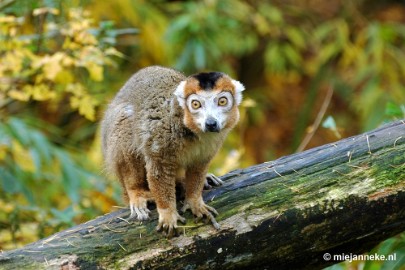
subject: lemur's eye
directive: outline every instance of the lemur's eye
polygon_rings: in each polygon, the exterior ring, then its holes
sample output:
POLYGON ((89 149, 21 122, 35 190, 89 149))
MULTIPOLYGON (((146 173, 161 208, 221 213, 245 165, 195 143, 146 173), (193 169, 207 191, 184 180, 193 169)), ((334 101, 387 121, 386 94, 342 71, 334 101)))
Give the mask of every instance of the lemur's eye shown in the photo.
POLYGON ((221 97, 220 99, 219 97, 218 104, 220 106, 226 106, 228 103, 228 99, 225 97, 221 97))
POLYGON ((193 109, 199 109, 201 107, 201 103, 200 102, 196 100, 192 100, 191 105, 193 109))

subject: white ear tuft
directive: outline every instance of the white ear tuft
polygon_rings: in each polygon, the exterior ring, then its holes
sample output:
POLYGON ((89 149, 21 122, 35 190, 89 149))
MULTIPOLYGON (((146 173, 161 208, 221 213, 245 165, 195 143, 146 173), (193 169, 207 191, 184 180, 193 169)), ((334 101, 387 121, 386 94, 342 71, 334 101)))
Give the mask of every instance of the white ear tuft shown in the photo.
POLYGON ((174 96, 175 95, 180 106, 183 108, 185 107, 184 86, 185 88, 186 81, 181 81, 174 92, 174 96))
POLYGON ((231 81, 235 88, 236 95, 235 98, 237 105, 241 105, 240 104, 242 100, 242 94, 241 92, 245 90, 245 88, 243 84, 236 80, 234 80, 232 79, 231 81))
POLYGON ((241 92, 245 90, 245 89, 244 85, 240 82, 236 80, 232 80, 234 79, 231 80, 233 85, 234 85, 236 92, 241 92))

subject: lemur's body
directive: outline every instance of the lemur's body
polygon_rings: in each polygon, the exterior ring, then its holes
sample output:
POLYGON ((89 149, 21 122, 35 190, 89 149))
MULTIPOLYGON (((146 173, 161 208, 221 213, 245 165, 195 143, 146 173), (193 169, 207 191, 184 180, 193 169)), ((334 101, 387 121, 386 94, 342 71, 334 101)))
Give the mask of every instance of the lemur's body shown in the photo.
POLYGON ((202 192, 209 163, 222 144, 228 132, 238 121, 239 115, 237 106, 240 102, 243 86, 222 73, 202 73, 213 75, 199 79, 198 75, 187 78, 181 73, 171 69, 153 66, 141 70, 132 76, 119 92, 109 106, 102 122, 102 146, 107 168, 118 176, 124 188, 124 193, 129 200, 132 215, 136 215, 138 219, 143 220, 148 218, 147 200, 152 200, 156 202, 159 215, 158 229, 163 229, 171 235, 177 226, 177 220, 184 222, 184 218, 179 215, 176 209, 175 186, 178 181, 185 187, 185 203, 183 210, 190 209, 198 217, 207 216, 217 228, 218 226, 212 214, 216 210, 206 205, 202 199, 202 192), (216 95, 222 95, 232 105, 224 111, 224 106, 212 110, 218 116, 208 115, 205 111, 210 105, 208 99, 214 101, 216 95), (191 101, 187 98, 192 95, 196 97, 191 101), (200 89, 204 85, 208 89, 200 89), (221 74, 218 78, 214 74, 221 74), (201 107, 196 106, 197 101, 201 107))

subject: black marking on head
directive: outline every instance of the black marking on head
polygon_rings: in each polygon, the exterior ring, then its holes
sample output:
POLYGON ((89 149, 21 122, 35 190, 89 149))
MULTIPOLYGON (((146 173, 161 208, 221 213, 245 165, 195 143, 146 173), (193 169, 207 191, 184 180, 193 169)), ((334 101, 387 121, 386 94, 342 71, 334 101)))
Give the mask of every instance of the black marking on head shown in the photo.
POLYGON ((218 79, 224 76, 224 74, 220 72, 209 72, 205 73, 201 73, 191 76, 199 81, 199 86, 204 90, 211 90, 215 85, 218 79))

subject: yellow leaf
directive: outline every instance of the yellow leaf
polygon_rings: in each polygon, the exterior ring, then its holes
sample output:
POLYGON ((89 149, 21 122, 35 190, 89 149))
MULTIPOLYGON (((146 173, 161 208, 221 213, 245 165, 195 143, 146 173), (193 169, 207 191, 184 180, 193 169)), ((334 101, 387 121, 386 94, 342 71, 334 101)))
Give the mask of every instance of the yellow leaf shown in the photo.
POLYGON ((16 51, 7 52, 2 58, 2 70, 7 70, 13 73, 14 74, 20 73, 21 69, 22 69, 22 65, 24 58, 24 56, 20 50, 14 50, 16 51))
POLYGON ((96 63, 90 61, 86 63, 85 66, 88 71, 90 75, 90 78, 95 81, 102 81, 103 79, 103 67, 100 65, 96 63))
MULTIPOLYGON (((70 50, 74 51, 79 49, 80 47, 81 49, 81 45, 80 44, 75 42, 69 38, 65 38, 62 48, 66 50, 70 50)), ((62 34, 67 35, 67 33, 66 32, 62 30, 62 34)))
POLYGON ((63 59, 64 55, 64 53, 58 52, 51 56, 44 59, 44 63, 43 70, 45 77, 50 80, 54 80, 54 79, 58 73, 62 70, 61 61, 63 59))
POLYGON ((44 82, 45 78, 44 74, 42 73, 41 73, 35 76, 35 83, 33 84, 40 84, 44 82))
POLYGON ((74 78, 72 74, 69 70, 61 70, 56 76, 54 80, 55 83, 64 84, 68 84, 73 82, 74 80, 74 78))
POLYGON ((48 85, 44 84, 40 84, 38 85, 27 85, 23 87, 23 90, 33 97, 34 100, 42 101, 52 99, 56 97, 56 93, 51 90, 48 85))
POLYGON ((85 95, 80 98, 75 96, 71 97, 70 101, 71 103, 71 107, 74 109, 78 109, 79 113, 85 117, 89 120, 94 121, 95 119, 95 109, 96 103, 94 99, 92 99, 89 95, 85 95))
POLYGON ((83 85, 79 83, 71 83, 67 85, 66 90, 68 92, 72 93, 74 96, 79 97, 80 97, 86 94, 86 93, 85 89, 83 85))
POLYGON ((113 47, 111 47, 105 50, 105 52, 106 55, 111 55, 116 56, 122 58, 124 57, 124 54, 120 52, 116 49, 113 47))
POLYGON ((242 102, 241 106, 242 104, 242 106, 247 108, 254 107, 257 105, 256 101, 252 100, 254 99, 249 98, 245 98, 242 102))
POLYGON ((17 17, 13 16, 0 16, 0 22, 1 24, 10 23, 8 24, 13 23, 17 21, 17 17))
POLYGON ((75 62, 73 58, 67 55, 64 55, 64 56, 61 60, 62 65, 66 67, 68 67, 73 66, 75 62))
POLYGON ((55 15, 59 15, 59 10, 54 8, 46 7, 41 7, 43 8, 38 8, 34 9, 32 14, 34 15, 32 16, 36 16, 45 14, 49 13, 55 15))
POLYGON ((90 96, 85 96, 82 100, 81 105, 79 108, 79 113, 83 115, 88 119, 92 121, 96 120, 95 119, 95 105, 96 105, 93 99, 92 100, 90 96))
POLYGON ((70 99, 70 104, 73 109, 78 109, 80 105, 80 98, 79 98, 76 96, 72 96, 70 99))
POLYGON ((34 161, 33 163, 32 157, 29 153, 25 148, 15 141, 12 142, 12 147, 13 151, 12 152, 13 158, 16 164, 17 164, 23 169, 30 172, 34 172, 35 168, 34 161))
POLYGON ((0 211, 4 213, 10 213, 15 209, 15 205, 11 203, 1 200, 0 201, 0 211))
POLYGON ((92 35, 87 32, 83 31, 79 31, 81 32, 75 32, 75 36, 74 34, 76 40, 80 40, 80 41, 82 44, 95 45, 97 44, 97 39, 92 35))
POLYGON ((271 32, 270 27, 267 21, 261 14, 257 13, 252 16, 253 22, 255 25, 258 32, 259 33, 262 35, 263 35, 267 34, 271 32))
POLYGON ((0 144, 0 161, 6 160, 5 159, 5 158, 7 154, 8 150, 8 146, 4 144, 0 144))
POLYGON ((30 94, 26 92, 21 91, 16 89, 13 89, 8 92, 8 96, 12 98, 13 99, 21 101, 28 101, 30 97, 30 94))

